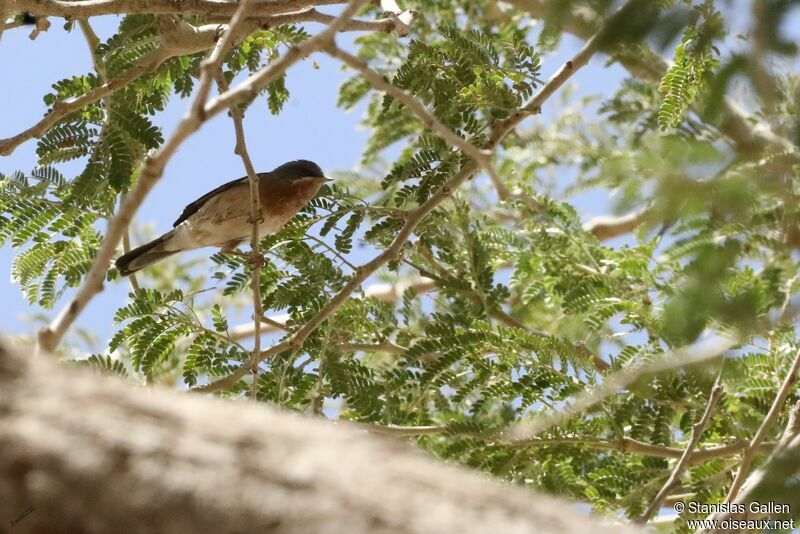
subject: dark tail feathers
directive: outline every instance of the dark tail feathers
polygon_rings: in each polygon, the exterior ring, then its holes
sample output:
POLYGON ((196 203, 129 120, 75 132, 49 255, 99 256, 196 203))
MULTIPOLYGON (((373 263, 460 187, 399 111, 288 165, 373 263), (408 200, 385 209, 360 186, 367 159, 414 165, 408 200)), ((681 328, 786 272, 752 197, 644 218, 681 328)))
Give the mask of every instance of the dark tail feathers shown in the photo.
POLYGON ((180 252, 178 251, 164 251, 160 247, 165 240, 165 235, 134 249, 120 257, 116 260, 115 265, 122 276, 127 276, 167 257, 180 252))

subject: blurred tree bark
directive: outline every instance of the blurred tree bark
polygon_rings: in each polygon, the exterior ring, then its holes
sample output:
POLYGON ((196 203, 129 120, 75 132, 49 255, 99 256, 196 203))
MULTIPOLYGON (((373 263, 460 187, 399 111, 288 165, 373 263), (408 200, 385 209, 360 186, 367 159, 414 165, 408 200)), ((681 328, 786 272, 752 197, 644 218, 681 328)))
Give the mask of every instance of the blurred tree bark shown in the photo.
POLYGON ((151 532, 349 532, 407 532, 512 533, 593 531, 597 533, 636 531, 624 525, 602 526, 570 505, 532 492, 489 482, 479 475, 444 466, 404 444, 369 435, 353 426, 300 417, 247 402, 230 402, 166 391, 136 388, 119 380, 58 364, 46 356, 35 356, 24 350, 0 345, 0 519, 17 532, 151 532))

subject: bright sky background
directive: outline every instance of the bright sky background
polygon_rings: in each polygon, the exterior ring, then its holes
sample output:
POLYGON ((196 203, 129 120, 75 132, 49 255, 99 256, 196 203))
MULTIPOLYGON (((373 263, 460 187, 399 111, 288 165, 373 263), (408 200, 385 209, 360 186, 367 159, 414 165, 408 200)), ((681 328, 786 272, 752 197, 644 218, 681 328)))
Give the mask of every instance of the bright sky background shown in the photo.
MULTIPOLYGON (((287 83, 292 96, 279 117, 271 116, 263 98, 248 109, 245 124, 249 151, 257 171, 269 170, 286 161, 299 158, 315 160, 326 172, 356 169, 367 133, 357 127, 363 108, 347 113, 336 107, 338 87, 347 76, 335 61, 322 54, 316 54, 290 70, 287 83)), ((43 97, 56 80, 92 70, 88 48, 80 31, 64 32, 62 19, 52 19, 52 28, 32 42, 28 37, 29 27, 5 31, 0 42, 0 61, 6 82, 0 85, 3 119, 0 123, 0 137, 10 136, 31 126, 44 112, 43 97)), ((146 200, 137 217, 137 224, 153 223, 158 233, 165 232, 185 205, 221 183, 244 175, 241 160, 233 152, 234 137, 231 121, 224 113, 205 124, 201 130, 185 142, 169 163, 163 178, 146 200)), ((0 251, 0 332, 29 333, 33 328, 23 320, 42 310, 28 306, 17 287, 10 282, 10 266, 15 251, 6 244, 0 251)), ((78 324, 97 332, 101 340, 111 335, 113 312, 125 302, 129 287, 126 281, 106 285, 106 290, 94 299, 79 319, 78 324)), ((573 77, 574 96, 609 94, 617 87, 625 72, 618 66, 604 67, 606 58, 599 55, 573 77)), ((32 140, 19 147, 10 157, 0 158, 0 172, 5 174, 18 170, 29 172, 35 165, 36 140, 32 140)), ((542 76, 547 78, 583 43, 566 35, 558 51, 544 58, 542 76)), ((582 195, 573 202, 585 218, 604 213, 608 210, 607 197, 596 193, 582 195)), ((185 111, 190 100, 173 99, 166 111, 155 118, 167 137, 185 111)), ((102 40, 112 34, 118 22, 118 16, 91 21, 102 40)), ((531 120, 544 121, 557 111, 558 97, 549 102, 542 116, 531 120)), ((70 178, 82 169, 82 165, 60 165, 60 169, 70 178)), ((352 42, 351 34, 338 38, 341 44, 352 42)), ((317 32, 320 25, 308 24, 308 31, 317 32)), ((52 317, 56 309, 45 313, 52 317)), ((56 306, 63 305, 69 294, 56 306)))

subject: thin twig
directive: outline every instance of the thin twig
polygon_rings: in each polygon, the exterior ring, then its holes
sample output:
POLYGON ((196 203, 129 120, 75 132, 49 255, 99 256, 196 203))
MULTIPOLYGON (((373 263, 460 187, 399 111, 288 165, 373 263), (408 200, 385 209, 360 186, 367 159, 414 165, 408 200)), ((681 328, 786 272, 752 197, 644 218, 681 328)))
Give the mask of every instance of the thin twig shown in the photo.
POLYGON ((350 352, 384 352, 394 354, 403 354, 409 349, 389 341, 385 341, 380 343, 342 343, 338 345, 338 348, 350 352))
MULTIPOLYGON (((78 23, 86 41, 95 70, 101 80, 104 84, 108 81, 106 64, 97 53, 97 47, 101 41, 93 29, 88 19, 79 19, 78 23)), ((107 123, 111 120, 112 104, 112 98, 110 93, 102 98, 104 109, 105 107, 105 122, 107 123)), ((127 227, 122 239, 123 252, 127 253, 131 250, 130 235, 130 229, 127 227)), ((128 277, 131 288, 134 292, 138 291, 140 287, 136 273, 131 273, 128 277)), ((124 193, 120 193, 120 205, 124 202, 124 193)))
MULTIPOLYGON (((477 303, 479 298, 471 288, 463 288, 461 283, 449 273, 448 269, 439 262, 428 248, 419 245, 417 251, 436 271, 436 275, 413 264, 411 265, 422 275, 438 281, 458 291, 463 295, 477 303)), ((530 334, 546 339, 551 336, 547 332, 529 327, 497 306, 489 309, 491 317, 512 328, 523 330, 530 334)), ((578 355, 584 360, 594 366, 595 370, 602 373, 608 371, 612 366, 588 349, 583 343, 572 343, 578 355)))
MULTIPOLYGON (((800 446, 800 400, 794 404, 790 410, 786 427, 780 439, 769 456, 760 467, 749 476, 732 503, 739 504, 748 504, 754 502, 754 495, 760 492, 763 484, 777 485, 781 483, 785 484, 788 477, 795 477, 794 469, 786 470, 786 464, 797 465, 797 461, 789 458, 797 456, 797 451, 800 446)), ((726 511, 721 511, 708 517, 712 524, 722 525, 723 521, 732 517, 739 519, 753 519, 752 513, 749 508, 741 508, 746 510, 745 514, 739 513, 739 509, 731 507, 726 511)), ((717 532, 721 529, 700 528, 696 530, 697 534, 708 532, 717 532)), ((761 443, 760 450, 765 444, 761 443)))
POLYGON ((153 72, 165 61, 171 57, 165 48, 159 47, 140 58, 124 73, 108 81, 102 85, 80 96, 59 101, 52 108, 41 120, 29 128, 11 137, 0 140, 0 156, 10 155, 20 144, 43 134, 61 120, 74 112, 103 98, 124 87, 144 75, 153 72))
MULTIPOLYGON (((243 111, 237 106, 232 106, 229 112, 234 124, 236 140, 235 153, 239 155, 247 172, 248 178, 250 201, 250 221, 252 226, 250 243, 251 247, 250 258, 252 300, 253 300, 253 320, 254 344, 250 359, 252 363, 251 370, 252 375, 251 392, 251 399, 256 401, 258 390, 258 364, 257 359, 261 349, 261 324, 263 313, 263 305, 261 297, 260 282, 261 266, 264 260, 260 253, 259 240, 259 225, 265 219, 261 210, 259 194, 259 179, 247 150, 243 124, 243 111)), ((221 93, 229 89, 229 85, 220 71, 217 76, 217 82, 221 93)), ((243 0, 244 3, 251 0, 243 0)))
MULTIPOLYGON (((129 225, 125 230, 122 236, 122 241, 123 253, 126 254, 131 250, 130 229, 129 225)), ((135 292, 139 291, 140 287, 136 273, 130 273, 128 276, 129 282, 132 290, 135 292)), ((121 193, 120 198, 121 205, 124 203, 125 195, 121 193)))
MULTIPOLYGON (((486 435, 479 434, 470 434, 498 445, 513 447, 568 446, 586 447, 591 449, 606 450, 623 453, 670 459, 679 459, 684 455, 686 448, 669 447, 647 443, 628 437, 613 440, 591 437, 570 437, 536 438, 507 441, 495 433, 486 435)), ((392 425, 369 425, 368 430, 375 433, 404 437, 445 434, 453 432, 451 425, 412 426, 392 425)), ((731 457, 742 452, 749 445, 745 439, 726 444, 710 446, 698 449, 687 459, 687 465, 699 464, 713 459, 731 457)), ((774 450, 777 445, 775 442, 761 443, 757 452, 763 454, 774 450)))
POLYGON ((267 66, 259 70, 237 86, 211 100, 205 108, 205 114, 210 117, 228 108, 232 105, 253 99, 262 88, 268 85, 277 78, 291 66, 304 57, 327 46, 338 33, 368 0, 350 0, 347 6, 331 23, 325 30, 303 42, 291 48, 267 66))
POLYGON ((571 402, 557 409, 551 409, 527 422, 519 423, 507 431, 507 439, 514 440, 531 438, 554 426, 562 424, 569 419, 581 413, 633 383, 643 375, 660 372, 706 361, 717 357, 740 342, 736 339, 722 334, 697 344, 682 347, 662 354, 650 361, 632 362, 616 372, 605 376, 602 382, 591 389, 586 389, 571 398, 571 402))
MULTIPOLYGON (((53 351, 69 328, 92 298, 101 291, 107 270, 117 246, 136 212, 149 192, 162 176, 166 165, 171 157, 183 141, 196 131, 209 115, 196 112, 201 109, 194 103, 190 108, 190 113, 183 118, 172 135, 155 154, 145 159, 138 181, 132 192, 128 194, 117 213, 110 221, 101 246, 82 284, 70 302, 59 313, 49 326, 42 328, 38 334, 39 347, 47 351, 53 351)), ((237 24, 243 19, 235 15, 233 19, 211 54, 220 62, 225 55, 218 52, 221 47, 229 45, 231 40, 226 36, 235 33, 237 24)), ((205 68, 201 75, 200 87, 212 81, 207 79, 219 67, 205 68)), ((156 50, 159 59, 164 55, 156 50)), ((200 90, 196 98, 204 94, 200 90)))
MULTIPOLYGON (((163 26, 158 47, 138 60, 124 73, 78 97, 72 97, 56 103, 46 116, 34 125, 14 136, 0 140, 0 156, 9 155, 22 143, 42 135, 59 121, 78 110, 116 92, 139 78, 155 71, 166 61, 173 57, 198 53, 216 47, 221 32, 227 31, 226 25, 217 23, 196 27, 184 22, 161 17, 156 20, 163 26)), ((233 39, 238 40, 256 30, 286 23, 310 21, 325 22, 337 18, 312 10, 304 12, 276 15, 260 19, 249 18, 237 27, 233 39)), ((371 31, 396 32, 395 21, 387 19, 376 21, 364 21, 347 19, 339 22, 335 31, 371 31)), ((92 9, 72 9, 85 2, 59 2, 56 12, 60 13, 64 9, 78 13, 88 13, 80 16, 91 16, 92 9)), ((240 5, 236 3, 207 2, 209 6, 215 5, 224 7, 223 12, 229 12, 228 8, 240 5)), ((228 108, 230 102, 207 112, 213 115, 228 108)), ((100 0, 100 4, 113 4, 119 0, 100 0)), ((177 4, 171 0, 166 7, 174 10, 177 4)), ((310 53, 302 43, 291 50, 303 48, 305 53, 310 53)), ((279 66, 273 72, 283 72, 284 66, 279 66)), ((44 1, 39 3, 50 6, 53 2, 44 1)), ((80 15, 58 15, 72 18, 80 15)), ((240 96, 236 96, 234 101, 241 102, 240 96)), ((161 13, 156 9, 147 13, 161 13)), ((290 65, 299 58, 293 57, 290 65)), ((128 12, 140 12, 135 9, 128 12)))
POLYGON ((680 458, 674 467, 667 480, 661 488, 642 516, 638 519, 637 523, 646 524, 661 505, 664 500, 675 485, 680 479, 685 469, 689 464, 690 459, 695 452, 694 448, 698 445, 703 433, 709 424, 714 410, 720 399, 723 392, 723 388, 721 384, 721 370, 714 385, 711 390, 704 412, 700 420, 693 424, 690 439, 680 458))
MULTIPOLYGON (((722 102, 722 117, 720 129, 738 150, 743 152, 758 151, 771 147, 780 151, 794 151, 794 145, 789 139, 776 134, 764 121, 757 121, 740 107, 734 99, 726 95, 722 102)), ((669 67, 668 61, 648 48, 645 53, 629 54, 617 48, 605 50, 617 59, 633 76, 649 81, 660 82, 669 67)), ((599 17, 591 14, 585 9, 577 9, 563 17, 564 30, 580 38, 588 39, 600 24, 599 17)), ((552 5, 559 3, 554 0, 505 0, 516 7, 529 13, 531 17, 538 19, 546 18, 552 5)), ((645 43, 639 43, 640 47, 645 47, 645 43)))
POLYGON ((481 149, 459 135, 439 119, 423 105, 416 100, 412 94, 390 83, 386 78, 370 68, 367 63, 355 56, 343 50, 332 43, 324 51, 343 62, 360 73, 375 89, 386 93, 403 105, 417 116, 425 126, 431 129, 449 144, 458 148, 481 166, 491 178, 492 182, 501 187, 505 187, 492 162, 492 151, 481 149))
MULTIPOLYGON (((395 301, 402 296, 406 289, 412 288, 418 293, 426 293, 436 288, 435 282, 431 278, 419 277, 408 281, 391 284, 383 283, 376 283, 367 287, 364 292, 365 296, 384 302, 390 302, 395 301)), ((290 319, 289 314, 283 314, 271 317, 263 316, 262 333, 278 330, 291 331, 285 323, 290 319)), ((242 340, 253 336, 253 323, 247 323, 230 328, 230 336, 232 340, 242 340)))
POLYGON ((790 369, 783 381, 769 410, 766 417, 751 440, 747 449, 745 450, 739 470, 733 481, 725 502, 733 502, 749 473, 755 451, 766 436, 769 431, 780 416, 791 389, 797 379, 797 375, 800 368, 800 350, 798 350, 791 365, 790 369))

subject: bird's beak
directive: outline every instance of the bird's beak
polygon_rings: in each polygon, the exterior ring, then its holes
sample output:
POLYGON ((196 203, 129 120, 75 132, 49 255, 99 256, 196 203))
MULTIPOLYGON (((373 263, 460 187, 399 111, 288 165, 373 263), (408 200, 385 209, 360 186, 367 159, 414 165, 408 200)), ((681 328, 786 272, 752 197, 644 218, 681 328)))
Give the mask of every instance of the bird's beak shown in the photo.
POLYGON ((323 177, 324 183, 329 183, 333 181, 335 181, 331 178, 327 177, 323 177))

